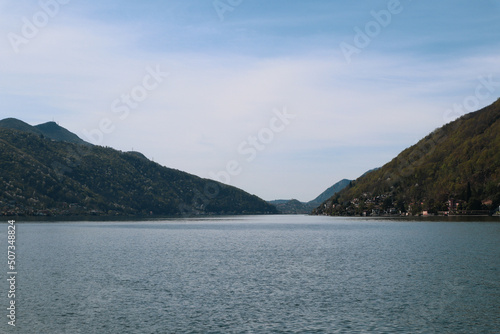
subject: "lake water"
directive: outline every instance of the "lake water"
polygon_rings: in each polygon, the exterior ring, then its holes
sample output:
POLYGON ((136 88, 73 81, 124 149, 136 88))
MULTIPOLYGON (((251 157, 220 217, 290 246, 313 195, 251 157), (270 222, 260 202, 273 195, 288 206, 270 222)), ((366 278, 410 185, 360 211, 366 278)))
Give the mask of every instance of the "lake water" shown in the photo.
POLYGON ((17 262, 16 301, 16 327, 7 325, 8 290, 7 275, 7 223, 0 230, 0 246, 4 251, 0 289, 2 305, 0 333, 90 334, 97 333, 406 333, 500 333, 500 220, 448 221, 373 219, 296 216, 244 216, 223 218, 180 220, 154 220, 135 222, 23 222, 21 217, 16 224, 16 258, 17 262))

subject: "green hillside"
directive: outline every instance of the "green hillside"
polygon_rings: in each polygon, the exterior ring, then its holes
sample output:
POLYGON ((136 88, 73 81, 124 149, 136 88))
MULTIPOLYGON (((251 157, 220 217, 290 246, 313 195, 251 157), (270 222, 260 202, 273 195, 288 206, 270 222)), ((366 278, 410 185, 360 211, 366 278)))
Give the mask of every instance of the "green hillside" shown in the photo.
POLYGON ((41 124, 34 127, 39 130, 45 136, 49 138, 54 140, 86 145, 91 145, 86 142, 73 133, 60 126, 54 122, 48 122, 43 124, 41 124))
POLYGON ((419 214, 425 211, 430 214, 461 214, 486 212, 495 210, 500 204, 500 99, 493 104, 483 109, 466 115, 434 131, 416 144, 400 153, 397 157, 379 169, 359 178, 349 187, 332 197, 315 210, 315 214, 341 215, 376 214, 382 213, 391 214, 419 214))
POLYGON ((343 179, 327 189, 315 199, 309 202, 309 204, 312 204, 316 206, 320 204, 331 197, 345 188, 351 183, 351 180, 345 179, 343 179))
POLYGON ((289 200, 276 200, 267 202, 276 207, 281 213, 288 214, 310 214, 318 205, 349 185, 351 181, 346 179, 343 179, 330 187, 313 200, 308 202, 301 202, 295 199, 289 200))
POLYGON ((12 129, 21 131, 28 132, 40 135, 56 141, 62 141, 79 144, 88 145, 92 145, 85 141, 80 138, 75 134, 60 126, 55 122, 49 122, 33 126, 15 118, 7 118, 0 121, 0 128, 12 129))
POLYGON ((5 118, 7 119, 0 120, 0 128, 4 128, 13 129, 21 131, 34 133, 38 134, 42 134, 42 131, 33 126, 29 125, 29 124, 15 118, 5 118))
POLYGON ((125 153, 113 149, 90 145, 84 145, 52 140, 41 134, 0 127, 0 213, 7 215, 62 215, 85 214, 114 215, 150 215, 245 214, 277 213, 276 209, 261 199, 239 189, 162 166, 147 159, 138 152, 125 153))

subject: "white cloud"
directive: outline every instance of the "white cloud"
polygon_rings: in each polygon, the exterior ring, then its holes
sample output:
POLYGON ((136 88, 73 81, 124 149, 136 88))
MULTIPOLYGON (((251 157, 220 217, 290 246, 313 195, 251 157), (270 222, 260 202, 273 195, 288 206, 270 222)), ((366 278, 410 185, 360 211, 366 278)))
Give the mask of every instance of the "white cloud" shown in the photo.
MULTIPOLYGON (((443 123, 443 112, 453 103, 472 93, 479 75, 488 75, 500 67, 496 51, 481 57, 431 60, 416 56, 391 55, 375 50, 347 65, 342 57, 332 57, 335 51, 322 54, 266 57, 245 56, 221 52, 217 50, 195 53, 141 50, 138 31, 127 25, 110 24, 74 17, 68 14, 50 24, 18 54, 12 53, 5 38, 0 43, 0 95, 5 102, 0 109, 1 115, 18 117, 32 123, 48 122, 53 116, 64 126, 83 137, 83 130, 97 129, 102 118, 110 118, 115 130, 104 135, 102 144, 125 150, 139 150, 164 165, 207 177, 209 172, 223 170, 229 160, 241 161, 245 170, 232 180, 234 184, 267 199, 278 197, 298 197, 302 200, 310 200, 331 184, 345 177, 352 178, 368 169, 378 166, 443 123), (282 132, 250 163, 236 151, 240 143, 269 125, 274 108, 284 108, 296 116, 292 123, 282 132), (142 83, 148 67, 157 67, 171 74, 123 121, 112 110, 111 103, 142 83)), ((12 19, 0 27, 0 35, 4 36, 16 26, 12 19)))

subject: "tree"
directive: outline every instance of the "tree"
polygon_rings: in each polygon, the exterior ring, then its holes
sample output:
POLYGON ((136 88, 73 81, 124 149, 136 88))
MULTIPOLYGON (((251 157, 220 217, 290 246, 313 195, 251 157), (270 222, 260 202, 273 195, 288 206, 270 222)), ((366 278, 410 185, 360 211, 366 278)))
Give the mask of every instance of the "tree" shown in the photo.
POLYGON ((482 204, 482 203, 479 199, 475 198, 473 198, 468 202, 467 209, 470 210, 481 210, 482 204))

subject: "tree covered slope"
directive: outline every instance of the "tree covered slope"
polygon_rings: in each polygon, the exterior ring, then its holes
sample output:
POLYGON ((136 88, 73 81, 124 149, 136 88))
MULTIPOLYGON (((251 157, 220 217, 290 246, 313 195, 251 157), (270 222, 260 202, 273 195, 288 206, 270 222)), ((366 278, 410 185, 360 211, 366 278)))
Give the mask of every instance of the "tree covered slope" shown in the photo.
POLYGON ((424 211, 431 213, 446 212, 457 213, 475 210, 493 210, 500 205, 500 99, 491 105, 478 111, 466 115, 436 130, 421 140, 415 145, 403 151, 395 158, 380 169, 367 174, 359 178, 349 187, 327 200, 315 210, 315 214, 342 215, 369 214, 374 213, 408 213, 418 214, 424 211))
POLYGON ((35 131, 22 131, 0 126, 0 213, 7 214, 34 215, 95 214, 118 215, 150 215, 245 214, 277 213, 276 208, 263 200, 242 190, 180 171, 164 167, 147 159, 137 152, 122 152, 112 149, 88 144, 84 145, 63 141, 75 139, 69 131, 58 129, 53 123, 38 130, 62 135, 62 141, 55 141, 35 131))

